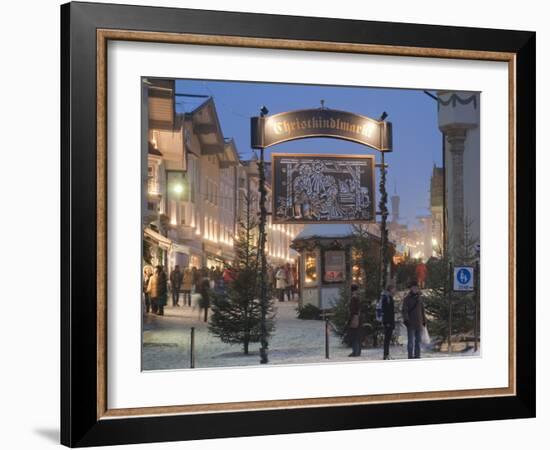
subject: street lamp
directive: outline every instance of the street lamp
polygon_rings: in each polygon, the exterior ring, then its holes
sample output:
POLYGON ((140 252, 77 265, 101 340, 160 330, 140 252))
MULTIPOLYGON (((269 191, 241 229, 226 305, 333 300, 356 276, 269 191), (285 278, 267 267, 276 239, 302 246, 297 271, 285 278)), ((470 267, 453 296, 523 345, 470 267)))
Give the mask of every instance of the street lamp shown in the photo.
POLYGON ((179 195, 183 193, 184 191, 184 187, 182 184, 178 183, 173 185, 172 189, 174 192, 175 193, 179 195))

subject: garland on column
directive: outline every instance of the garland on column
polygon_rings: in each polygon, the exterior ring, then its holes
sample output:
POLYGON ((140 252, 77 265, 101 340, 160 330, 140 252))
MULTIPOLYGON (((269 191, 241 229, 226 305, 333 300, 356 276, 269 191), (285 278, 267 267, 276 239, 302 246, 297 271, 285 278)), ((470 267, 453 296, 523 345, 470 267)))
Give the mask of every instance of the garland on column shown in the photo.
POLYGON ((380 226, 381 234, 381 267, 380 288, 381 290, 385 288, 387 284, 388 251, 387 247, 388 241, 387 218, 388 214, 387 203, 388 197, 386 189, 386 176, 387 172, 384 159, 384 153, 382 153, 381 176, 379 185, 380 195, 379 208, 381 216, 381 222, 380 226))

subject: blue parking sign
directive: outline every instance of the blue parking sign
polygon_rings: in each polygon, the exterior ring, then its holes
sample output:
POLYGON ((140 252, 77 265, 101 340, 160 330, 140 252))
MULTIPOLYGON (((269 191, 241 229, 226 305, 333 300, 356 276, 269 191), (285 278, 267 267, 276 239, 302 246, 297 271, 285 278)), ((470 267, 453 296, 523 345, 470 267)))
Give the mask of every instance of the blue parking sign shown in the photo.
POLYGON ((474 291, 474 268, 467 266, 457 266, 459 267, 454 267, 453 290, 456 291, 474 291))

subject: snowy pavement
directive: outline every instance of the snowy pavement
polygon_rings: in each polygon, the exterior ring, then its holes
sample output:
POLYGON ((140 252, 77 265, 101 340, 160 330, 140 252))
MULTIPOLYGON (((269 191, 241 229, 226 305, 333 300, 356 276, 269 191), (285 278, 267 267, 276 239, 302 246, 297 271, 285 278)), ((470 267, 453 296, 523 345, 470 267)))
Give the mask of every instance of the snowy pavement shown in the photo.
MULTIPOLYGON (((259 343, 250 343, 249 355, 243 355, 242 346, 222 343, 218 338, 210 334, 199 310, 186 306, 175 307, 167 306, 163 317, 150 314, 143 316, 143 337, 142 370, 186 369, 190 367, 190 344, 191 328, 195 327, 195 368, 215 367, 247 366, 259 364, 259 343)), ((343 362, 377 360, 382 360, 382 348, 363 349, 361 357, 355 358, 348 357, 351 349, 341 344, 339 337, 331 333, 329 341, 329 359, 325 359, 325 321, 296 319, 297 302, 275 302, 276 314, 276 328, 269 342, 269 364, 299 364, 329 362, 343 362)), ((421 357, 432 357, 472 356, 474 353, 450 353, 435 352, 424 349, 421 357)), ((406 345, 396 345, 391 347, 390 354, 393 359, 407 359, 406 345)), ((407 342, 401 336, 398 342, 407 342)))

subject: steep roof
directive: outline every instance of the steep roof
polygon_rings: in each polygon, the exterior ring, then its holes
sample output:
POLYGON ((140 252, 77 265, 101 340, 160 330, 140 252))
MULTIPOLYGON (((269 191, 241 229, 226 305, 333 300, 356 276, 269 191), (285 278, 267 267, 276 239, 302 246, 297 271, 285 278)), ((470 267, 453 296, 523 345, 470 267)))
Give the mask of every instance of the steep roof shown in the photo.
POLYGON ((225 142, 213 98, 209 96, 206 100, 190 112, 184 115, 192 120, 193 128, 200 142, 201 150, 201 154, 214 155, 218 155, 223 154, 225 147, 225 142))

